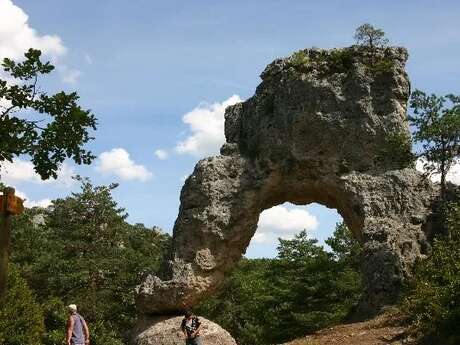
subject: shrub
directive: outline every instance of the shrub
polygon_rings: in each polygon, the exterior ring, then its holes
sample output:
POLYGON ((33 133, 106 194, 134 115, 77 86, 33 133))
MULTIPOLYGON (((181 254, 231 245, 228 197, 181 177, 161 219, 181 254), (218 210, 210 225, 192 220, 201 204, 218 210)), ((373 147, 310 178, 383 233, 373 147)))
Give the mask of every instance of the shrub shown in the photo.
POLYGON ((301 50, 296 52, 291 56, 290 61, 290 63, 294 66, 298 66, 307 65, 309 62, 309 58, 305 51, 301 50))
POLYGON ((0 301, 1 308, 0 311, 0 344, 7 345, 38 345, 44 332, 44 322, 42 309, 36 301, 34 296, 24 280, 21 276, 19 271, 16 267, 12 266, 9 273, 7 291, 5 295, 0 301))
POLYGON ((450 206, 450 212, 447 218, 447 224, 450 236, 440 237, 434 240, 432 256, 416 265, 414 280, 410 290, 403 302, 403 310, 407 313, 419 336, 425 341, 438 344, 453 345, 460 343, 460 330, 458 326, 460 322, 460 204, 450 206))
POLYGON ((61 345, 65 337, 65 330, 68 314, 65 308, 63 301, 56 297, 52 297, 42 305, 46 330, 46 333, 43 338, 43 343, 46 345, 61 345))
POLYGON ((353 66, 353 52, 349 49, 335 49, 330 51, 329 55, 327 57, 328 74, 341 73, 345 73, 349 71, 353 66))
POLYGON ((391 72, 394 66, 394 61, 388 58, 384 57, 379 57, 381 58, 373 58, 377 61, 373 61, 370 65, 369 63, 367 66, 372 75, 376 76, 390 72, 391 72))
POLYGON ((407 133, 403 132, 395 132, 387 135, 384 142, 377 155, 377 159, 378 163, 382 164, 388 167, 399 169, 407 167, 413 164, 415 160, 415 156, 411 150, 411 138, 407 133))

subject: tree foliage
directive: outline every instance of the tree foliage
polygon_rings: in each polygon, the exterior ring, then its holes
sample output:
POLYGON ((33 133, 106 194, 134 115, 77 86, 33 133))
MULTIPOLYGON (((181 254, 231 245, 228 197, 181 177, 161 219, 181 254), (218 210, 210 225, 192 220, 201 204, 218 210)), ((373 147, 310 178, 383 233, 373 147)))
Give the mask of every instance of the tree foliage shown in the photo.
POLYGON ((334 231, 333 236, 325 240, 325 243, 330 246, 332 250, 332 254, 334 259, 339 263, 347 267, 352 268, 358 270, 360 267, 360 260, 361 256, 362 248, 360 244, 354 237, 353 233, 347 226, 344 222, 336 223, 336 227, 334 231))
POLYGON ((388 45, 389 41, 385 36, 385 32, 380 29, 375 27, 368 23, 365 23, 357 28, 354 37, 357 44, 366 47, 370 48, 371 50, 375 48, 384 47, 388 45))
POLYGON ((450 211, 447 221, 451 237, 438 237, 434 242, 431 256, 427 259, 418 263, 416 267, 413 282, 406 297, 403 302, 403 307, 422 339, 422 343, 431 344, 438 344, 455 345, 460 343, 460 331, 458 326, 460 322, 460 204, 449 205, 450 211))
POLYGON ((142 224, 132 225, 126 222, 127 213, 116 204, 111 195, 116 185, 102 186, 93 186, 89 180, 79 178, 82 190, 62 199, 54 200, 48 209, 32 209, 15 218, 13 226, 12 251, 11 259, 21 270, 43 307, 46 329, 44 340, 45 345, 61 344, 66 317, 64 306, 72 303, 76 303, 90 325, 93 345, 118 344, 128 337, 128 331, 133 328, 136 317, 134 298, 136 285, 141 281, 141 276, 147 271, 157 271, 170 244, 170 237, 156 229, 147 229, 142 224))
POLYGON ((439 173, 441 177, 441 191, 443 199, 445 198, 446 186, 446 177, 448 172, 460 155, 460 96, 455 96, 451 94, 441 97, 434 94, 428 95, 418 89, 411 94, 410 105, 413 110, 413 114, 409 118, 411 124, 415 126, 414 141, 421 143, 422 148, 418 153, 418 157, 422 158, 424 163, 424 167, 429 174, 434 173, 439 173))
POLYGON ((78 164, 89 164, 94 157, 91 153, 83 148, 84 144, 93 139, 88 131, 96 129, 96 119, 90 111, 82 108, 78 103, 79 97, 76 92, 66 93, 62 91, 49 96, 38 87, 38 77, 51 73, 55 67, 48 62, 43 63, 40 59, 42 53, 38 50, 29 49, 23 62, 18 62, 5 58, 1 64, 8 78, 0 79, 0 164, 4 161, 11 161, 16 157, 23 154, 29 155, 34 165, 36 172, 44 179, 57 176, 57 171, 61 163, 67 158, 71 158, 78 164))
POLYGON ((26 281, 22 278, 18 269, 14 266, 10 268, 8 280, 7 292, 0 302, 1 307, 0 312, 0 344, 11 345, 35 345, 40 344, 42 336, 45 330, 42 310, 40 304, 37 302, 33 293, 27 285, 26 281))
POLYGON ((217 322, 225 328, 242 344, 253 345, 281 343, 343 320, 360 296, 360 273, 354 266, 360 259, 351 257, 359 254, 358 245, 350 238, 351 234, 344 225, 338 225, 333 237, 328 240, 333 246, 333 252, 328 252, 314 240, 309 238, 304 230, 290 240, 279 240, 278 255, 276 259, 243 259, 232 273, 225 280, 219 294, 200 305, 197 312, 217 322))
POLYGON ((375 27, 368 23, 365 23, 356 29, 354 37, 356 41, 356 45, 360 47, 365 59, 368 69, 374 76, 383 75, 390 71, 393 67, 394 62, 384 54, 384 48, 388 47, 389 41, 385 36, 385 31, 375 27))

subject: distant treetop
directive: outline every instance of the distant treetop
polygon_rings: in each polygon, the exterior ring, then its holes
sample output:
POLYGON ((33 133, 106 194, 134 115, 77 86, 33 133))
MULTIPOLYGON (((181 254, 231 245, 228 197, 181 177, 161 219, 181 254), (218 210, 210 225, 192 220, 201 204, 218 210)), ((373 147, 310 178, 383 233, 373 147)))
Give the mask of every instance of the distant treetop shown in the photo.
POLYGON ((365 23, 357 28, 355 33, 354 38, 357 44, 363 46, 367 47, 371 49, 380 47, 384 47, 389 44, 389 40, 385 37, 385 33, 382 29, 376 28, 369 23, 365 23))

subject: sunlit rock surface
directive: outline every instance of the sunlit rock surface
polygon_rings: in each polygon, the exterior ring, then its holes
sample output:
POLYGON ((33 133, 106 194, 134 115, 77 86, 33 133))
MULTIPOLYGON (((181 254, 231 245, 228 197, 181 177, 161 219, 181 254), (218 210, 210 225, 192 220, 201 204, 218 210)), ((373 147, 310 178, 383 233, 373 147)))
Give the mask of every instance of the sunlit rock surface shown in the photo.
POLYGON ((297 204, 319 203, 338 210, 364 248, 363 267, 366 292, 363 301, 364 310, 375 311, 385 304, 394 302, 417 257, 423 256, 428 247, 423 229, 431 210, 437 187, 433 185, 400 158, 411 143, 396 140, 410 135, 405 110, 411 87, 404 67, 408 56, 405 49, 393 47, 379 50, 370 55, 355 47, 342 49, 328 50, 311 49, 299 52, 288 58, 276 60, 265 69, 255 95, 246 101, 227 108, 225 127, 226 141, 221 150, 221 155, 199 161, 193 173, 186 181, 181 193, 181 206, 174 228, 172 257, 162 278, 150 274, 138 288, 137 308, 143 314, 165 314, 193 306, 217 289, 226 274, 242 256, 256 230, 259 215, 263 210, 285 202, 297 204))
MULTIPOLYGON (((144 318, 139 320, 136 332, 137 335, 134 340, 134 345, 184 345, 185 343, 184 336, 180 329, 181 322, 184 317, 153 317, 151 318, 144 318)), ((204 318, 200 318, 200 322, 202 323, 200 334, 201 340, 203 345, 236 345, 235 341, 230 334, 218 325, 204 318)))

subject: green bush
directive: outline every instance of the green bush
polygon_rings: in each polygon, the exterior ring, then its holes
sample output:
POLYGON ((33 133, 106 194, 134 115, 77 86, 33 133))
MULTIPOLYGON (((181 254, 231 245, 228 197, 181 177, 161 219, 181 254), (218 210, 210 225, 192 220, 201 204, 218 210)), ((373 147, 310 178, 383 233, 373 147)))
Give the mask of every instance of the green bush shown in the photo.
POLYGON ((90 327, 91 343, 93 345, 108 345, 106 344, 115 345, 122 345, 124 344, 119 334, 119 330, 113 328, 113 326, 102 321, 98 321, 88 326, 90 327))
POLYGON ((412 145, 411 138, 407 133, 403 132, 394 132, 387 135, 384 143, 380 149, 377 155, 377 163, 382 164, 387 167, 391 167, 397 169, 405 168, 414 164, 416 158, 411 149, 412 145))
POLYGON ((14 266, 10 266, 10 270, 8 278, 8 285, 6 294, 0 301, 1 308, 0 311, 0 344, 5 345, 36 345, 41 343, 41 338, 44 332, 44 322, 42 309, 35 299, 34 295, 27 285, 26 281, 22 278, 18 269, 14 266))
POLYGON ((335 49, 331 50, 326 59, 328 68, 327 69, 327 74, 343 73, 347 73, 353 66, 353 56, 352 52, 348 49, 335 49))
POLYGON ((301 50, 296 52, 290 57, 290 63, 294 66, 301 66, 308 65, 309 61, 309 58, 305 51, 301 50))
POLYGON ((355 64, 363 66, 366 70, 368 74, 374 77, 378 77, 392 71, 394 67, 394 60, 387 55, 388 51, 380 48, 361 47, 357 49, 354 46, 349 48, 342 48, 327 50, 301 50, 292 54, 287 61, 287 68, 291 67, 299 72, 308 74, 316 70, 320 78, 326 78, 338 74, 347 74, 355 68, 355 64))
POLYGON ((458 204, 450 207, 447 223, 450 236, 446 236, 435 239, 430 257, 416 265, 414 281, 408 293, 403 302, 403 307, 421 339, 431 344, 456 345, 460 343, 460 225, 460 205, 458 204))
POLYGON ((43 343, 46 345, 62 345, 62 343, 65 338, 65 331, 66 323, 68 318, 68 314, 66 310, 65 305, 62 300, 56 297, 53 297, 48 300, 42 304, 44 316, 46 332, 43 338, 43 343))
POLYGON ((350 49, 345 48, 343 49, 336 49, 329 51, 324 50, 310 51, 310 52, 302 50, 295 52, 289 59, 288 65, 293 67, 297 70, 304 73, 309 73, 315 69, 319 72, 320 76, 325 77, 338 73, 347 73, 353 66, 353 55, 350 49))
POLYGON ((381 58, 375 58, 375 61, 374 61, 366 66, 368 67, 370 72, 375 76, 376 76, 390 72, 393 69, 394 65, 394 61, 390 59, 383 57, 379 57, 381 58))

